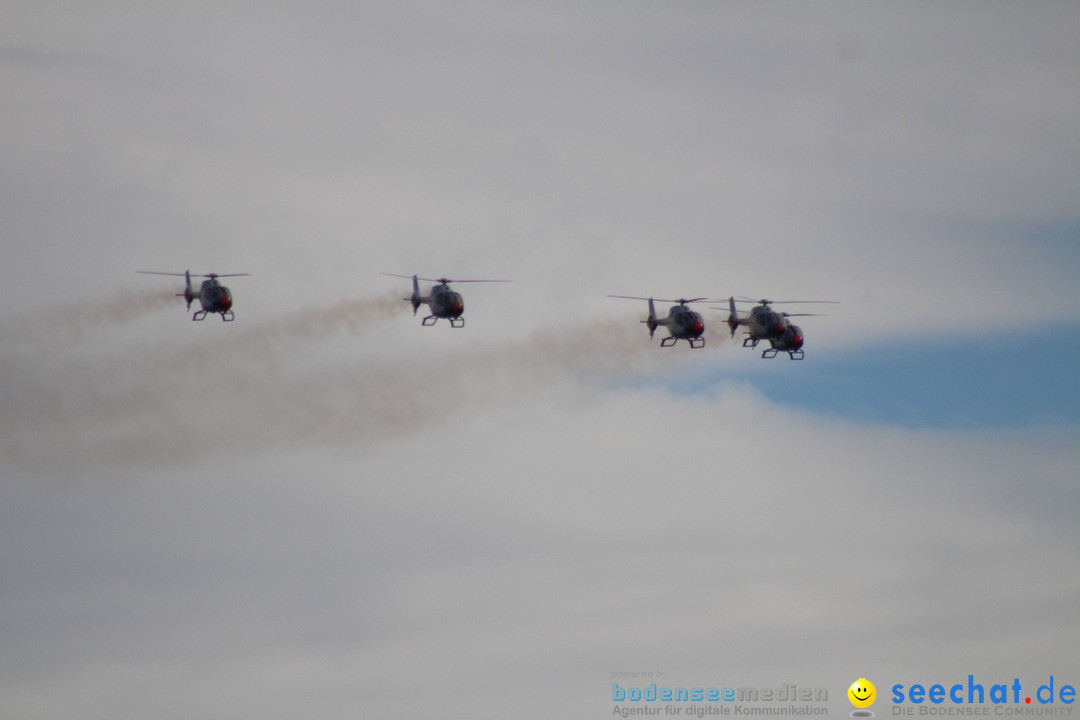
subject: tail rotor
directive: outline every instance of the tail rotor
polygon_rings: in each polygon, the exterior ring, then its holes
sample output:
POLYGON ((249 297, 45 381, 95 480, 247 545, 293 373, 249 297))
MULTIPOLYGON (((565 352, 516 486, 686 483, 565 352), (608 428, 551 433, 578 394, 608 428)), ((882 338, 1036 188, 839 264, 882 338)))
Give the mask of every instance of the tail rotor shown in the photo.
POLYGON ((649 297, 648 302, 649 313, 647 319, 641 322, 646 324, 649 330, 650 335, 650 339, 652 339, 658 324, 653 299, 649 297))
MULTIPOLYGON (((175 296, 185 298, 187 309, 190 310, 193 300, 195 296, 192 288, 190 271, 188 269, 183 275, 185 279, 185 289, 183 293, 176 293, 175 296)), ((137 271, 143 273, 150 274, 179 275, 179 273, 161 273, 145 271, 137 271)), ((206 277, 216 277, 213 274, 206 277)))
POLYGON ((419 307, 422 302, 418 282, 418 277, 414 274, 412 277, 413 290, 410 298, 407 298, 411 303, 413 310, 414 317, 416 316, 419 307))
POLYGON ((185 298, 188 310, 190 310, 191 305, 194 298, 191 281, 190 271, 185 271, 185 292, 182 296, 185 298))

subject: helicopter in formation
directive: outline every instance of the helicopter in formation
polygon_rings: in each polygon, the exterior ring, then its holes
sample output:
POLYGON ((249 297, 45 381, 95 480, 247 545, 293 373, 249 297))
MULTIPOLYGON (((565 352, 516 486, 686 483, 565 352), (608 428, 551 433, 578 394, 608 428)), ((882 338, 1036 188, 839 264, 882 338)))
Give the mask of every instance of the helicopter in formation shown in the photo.
POLYGON ((431 314, 422 319, 422 326, 434 325, 439 319, 446 319, 452 328, 460 328, 464 326, 464 304, 462 295, 449 287, 450 282, 463 283, 500 283, 511 282, 507 280, 452 280, 445 278, 435 279, 389 273, 379 273, 388 276, 412 279, 413 289, 411 296, 402 299, 411 303, 414 317, 421 304, 427 304, 431 314), (427 295, 420 295, 419 280, 436 283, 429 290, 427 295))
MULTIPOLYGON (((762 351, 762 358, 773 358, 780 352, 787 352, 791 360, 804 360, 803 348, 804 336, 801 328, 790 321, 790 317, 818 316, 818 313, 788 313, 775 310, 770 306, 774 304, 810 304, 833 303, 837 301, 774 301, 767 299, 754 300, 743 298, 737 300, 733 297, 729 297, 729 315, 726 321, 733 338, 739 326, 746 326, 748 335, 743 341, 743 347, 756 348, 760 341, 769 340, 770 347, 762 351), (740 318, 736 307, 737 302, 756 303, 747 316, 740 318)), ((724 308, 712 308, 720 310, 724 308)))
POLYGON ((201 310, 195 312, 192 317, 192 321, 202 321, 208 313, 220 314, 223 321, 229 322, 236 319, 232 310, 233 300, 232 295, 229 289, 218 282, 219 277, 229 277, 250 276, 250 273, 223 274, 197 274, 193 276, 208 278, 201 283, 198 293, 194 292, 191 280, 192 275, 188 270, 183 273, 178 273, 147 271, 137 271, 138 273, 184 277, 186 285, 184 293, 176 293, 176 297, 184 297, 189 311, 194 299, 199 299, 201 310))
POLYGON ((705 328, 702 315, 687 306, 691 303, 707 301, 705 297, 699 298, 669 300, 634 296, 608 295, 608 297, 638 300, 644 300, 648 302, 649 313, 647 319, 640 321, 648 326, 650 340, 659 326, 666 326, 670 335, 660 342, 661 347, 669 347, 674 345, 680 340, 686 340, 692 349, 704 348, 705 340, 703 336, 705 328), (654 301, 674 303, 669 309, 667 318, 659 319, 656 314, 654 301))
MULTIPOLYGON (((786 352, 791 360, 804 360, 803 346, 805 339, 802 329, 790 321, 792 317, 819 316, 819 313, 789 313, 775 310, 772 306, 778 304, 834 304, 838 301, 780 301, 728 297, 728 308, 711 308, 718 310, 728 310, 727 324, 733 337, 740 326, 747 328, 743 347, 756 348, 762 340, 768 340, 770 347, 762 351, 762 358, 773 358, 781 352, 786 352), (735 303, 755 303, 747 314, 740 316, 735 303)), ((648 301, 648 317, 640 322, 646 324, 652 339, 658 327, 666 327, 669 335, 661 340, 660 347, 671 347, 683 339, 694 349, 703 348, 705 327, 703 316, 689 307, 690 303, 713 302, 703 297, 671 299, 618 295, 607 295, 614 298, 648 301), (672 303, 665 318, 657 318, 655 302, 672 303)), ((422 319, 422 326, 434 325, 439 319, 446 319, 453 328, 464 327, 464 302, 461 294, 450 288, 450 283, 503 283, 511 281, 486 279, 452 280, 445 278, 428 278, 390 273, 379 274, 412 280, 412 294, 403 300, 411 303, 415 317, 421 304, 427 304, 431 313, 422 319), (420 294, 420 280, 434 283, 425 295, 420 294)), ((250 273, 206 274, 141 271, 137 273, 185 277, 185 291, 175 295, 185 299, 189 311, 195 298, 199 300, 201 308, 192 315, 192 321, 203 321, 208 313, 219 314, 225 323, 235 320, 231 290, 219 283, 218 278, 250 276, 250 273), (192 287, 192 277, 204 277, 197 294, 192 287)))

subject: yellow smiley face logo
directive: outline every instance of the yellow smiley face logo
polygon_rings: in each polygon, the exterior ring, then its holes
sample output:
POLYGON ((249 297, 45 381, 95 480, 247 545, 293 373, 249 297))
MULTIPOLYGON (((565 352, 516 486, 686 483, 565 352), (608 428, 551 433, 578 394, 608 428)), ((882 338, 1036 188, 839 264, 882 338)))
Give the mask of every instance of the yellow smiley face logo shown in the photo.
POLYGON ((876 688, 872 683, 864 678, 860 678, 851 685, 848 690, 848 697, 853 706, 857 708, 866 708, 873 704, 876 697, 876 688))

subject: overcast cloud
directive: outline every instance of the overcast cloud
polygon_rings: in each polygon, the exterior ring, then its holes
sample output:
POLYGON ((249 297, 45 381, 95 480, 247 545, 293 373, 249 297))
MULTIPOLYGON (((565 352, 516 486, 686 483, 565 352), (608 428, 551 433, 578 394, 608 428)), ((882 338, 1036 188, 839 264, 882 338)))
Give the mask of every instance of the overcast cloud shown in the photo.
MULTIPOLYGON (((1075 414, 1018 425, 1004 400, 992 423, 923 426, 878 412, 873 421, 784 403, 769 392, 772 377, 794 383, 836 360, 951 340, 959 352, 989 337, 1052 348, 1080 326, 1076 198, 1080 196, 1080 11, 1074 3, 357 3, 6 3, 0 28, 0 211, 4 219, 0 333, 0 691, 13 718, 610 717, 612 672, 663 669, 675 684, 828 687, 834 716, 850 711, 844 691, 860 675, 877 681, 884 714, 891 683, 1012 682, 1080 682, 1080 577, 1075 414), (765 363, 730 339, 712 310, 706 350, 660 350, 640 323, 645 304, 604 298, 610 293, 664 297, 741 295, 841 300, 824 318, 807 318, 807 361, 765 363), (511 285, 466 285, 466 328, 421 328, 404 301, 410 283, 377 272, 515 280, 511 285), (236 323, 190 322, 174 278, 135 275, 137 270, 234 273, 236 323)), ((1074 385, 1067 359, 1042 381, 1074 385)), ((852 376, 877 377, 869 362, 852 376)))

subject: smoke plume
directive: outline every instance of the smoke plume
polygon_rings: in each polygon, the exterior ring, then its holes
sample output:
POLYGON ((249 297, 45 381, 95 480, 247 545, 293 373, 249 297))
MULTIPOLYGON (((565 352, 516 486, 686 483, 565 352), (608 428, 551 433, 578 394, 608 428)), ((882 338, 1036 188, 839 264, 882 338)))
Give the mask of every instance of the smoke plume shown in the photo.
POLYGON ((396 294, 343 301, 294 313, 260 327, 238 328, 226 349, 216 345, 213 353, 192 351, 190 342, 118 348, 118 355, 106 358, 69 353, 45 365, 26 357, 0 357, 1 452, 23 465, 52 465, 64 477, 78 476, 78 467, 105 464, 135 468, 161 463, 176 463, 197 455, 228 455, 302 446, 346 447, 373 443, 427 431, 455 417, 553 392, 566 392, 576 397, 608 389, 613 383, 650 373, 677 372, 703 353, 680 347, 661 350, 635 322, 587 319, 543 329, 518 340, 476 334, 476 340, 448 351, 435 344, 427 352, 386 359, 365 358, 326 368, 288 368, 273 360, 294 349, 344 334, 358 334, 402 311, 400 297, 396 294))

